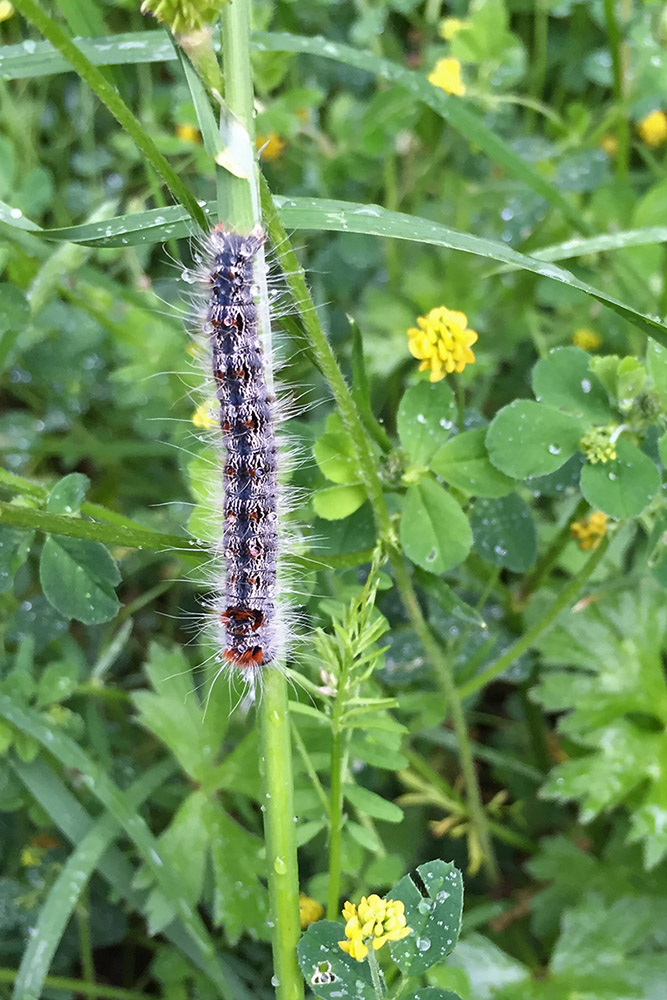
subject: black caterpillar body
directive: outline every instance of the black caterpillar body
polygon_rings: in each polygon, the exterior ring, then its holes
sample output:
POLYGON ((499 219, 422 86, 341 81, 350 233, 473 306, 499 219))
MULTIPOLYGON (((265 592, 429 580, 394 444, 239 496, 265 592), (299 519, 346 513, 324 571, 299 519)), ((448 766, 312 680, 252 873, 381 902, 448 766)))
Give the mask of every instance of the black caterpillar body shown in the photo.
POLYGON ((219 607, 219 620, 224 629, 223 659, 233 665, 245 669, 272 663, 277 654, 276 589, 278 533, 277 444, 275 430, 275 397, 267 390, 257 308, 253 295, 255 261, 265 239, 259 230, 247 236, 233 235, 218 225, 210 235, 211 258, 210 295, 206 329, 211 339, 213 375, 220 407, 220 422, 226 453, 223 476, 224 492, 224 516, 223 537, 225 576, 224 607, 219 607))

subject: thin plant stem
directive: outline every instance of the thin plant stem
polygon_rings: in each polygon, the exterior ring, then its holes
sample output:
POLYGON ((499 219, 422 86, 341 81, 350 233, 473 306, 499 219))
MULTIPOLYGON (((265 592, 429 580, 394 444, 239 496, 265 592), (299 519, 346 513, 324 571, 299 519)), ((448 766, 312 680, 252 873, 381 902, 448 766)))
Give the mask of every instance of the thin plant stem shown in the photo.
MULTIPOLYGON (((548 0, 537 0, 533 16, 533 45, 532 68, 530 76, 530 88, 532 96, 535 100, 539 100, 543 93, 546 74, 549 6, 548 0)), ((526 117, 526 126, 528 130, 532 131, 534 119, 533 109, 529 109, 529 113, 526 117)))
MULTIPOLYGON (((84 981, 91 986, 95 987, 95 974, 90 927, 88 891, 83 891, 77 910, 77 921, 79 929, 79 934, 81 954, 81 964, 84 981)), ((96 990, 90 994, 93 1000, 97 1000, 99 995, 96 990)))
POLYGON ((615 10, 615 0, 604 0, 604 8, 607 30, 607 35, 612 64, 613 86, 616 111, 616 135, 618 146, 615 160, 617 177, 621 180, 627 180, 629 171, 630 141, 629 123, 627 113, 623 64, 623 58, 621 48, 621 37, 615 10))
POLYGON ((458 747, 460 764, 466 790, 468 809, 472 823, 476 830, 483 856, 484 869, 490 881, 495 884, 500 880, 500 874, 491 838, 489 824, 482 800, 475 767, 472 749, 460 697, 457 691, 451 661, 443 652, 425 620, 411 581, 401 557, 397 554, 391 561, 398 588, 414 629, 417 633, 429 659, 436 672, 436 677, 443 692, 454 729, 458 747))
POLYGON ((385 994, 385 988, 381 971, 375 949, 371 945, 367 958, 374 990, 376 995, 377 1000, 384 1000, 385 994))
POLYGON ((334 730, 332 741, 330 764, 329 829, 329 861, 328 886, 327 919, 334 920, 338 917, 339 908, 341 865, 343 795, 342 788, 343 752, 343 733, 339 730, 334 730))
MULTIPOLYGON (((304 982, 297 963, 297 946, 300 934, 298 869, 294 813, 290 726, 286 675, 275 665, 267 670, 258 707, 259 734, 262 762, 264 823, 271 913, 273 922, 272 943, 276 1000, 301 1000, 304 995, 304 982)), ((245 130, 249 147, 254 148, 254 96, 250 49, 250 0, 235 0, 222 7, 222 65, 225 84, 225 99, 230 112, 245 130)), ((216 171, 218 203, 226 223, 241 233, 246 233, 261 222, 259 195, 259 171, 253 158, 248 156, 254 167, 248 179, 239 178, 220 169, 216 171)), ((271 336, 266 279, 258 274, 259 293, 258 300, 261 334, 267 359, 271 356, 271 336)), ((267 385, 272 385, 272 371, 267 367, 267 385)))
POLYGON ((324 810, 327 815, 329 810, 329 799, 320 781, 305 744, 299 732, 298 728, 292 720, 291 723, 291 733, 294 744, 302 760, 304 767, 313 787, 324 810))
POLYGON ((609 546, 609 537, 603 539, 579 572, 563 590, 553 603, 548 612, 529 629, 503 654, 485 670, 462 685, 458 690, 459 698, 466 698, 480 690, 498 677, 525 652, 533 646, 555 621, 563 609, 573 603, 590 577, 602 560, 609 546))
POLYGON ((475 827, 484 857, 485 869, 490 880, 497 883, 499 873, 473 761, 464 715, 457 693, 451 665, 432 633, 422 613, 400 553, 397 536, 385 501, 377 464, 352 396, 327 338, 319 322, 304 276, 278 215, 268 186, 261 177, 261 200, 266 227, 282 267, 290 291, 299 309, 303 325, 319 368, 330 386, 342 420, 355 448, 363 484, 372 507, 379 535, 389 556, 399 591, 414 629, 418 633, 445 697, 446 706, 451 715, 458 744, 462 770, 472 822, 475 827))
POLYGON ((102 71, 93 65, 53 19, 49 17, 36 0, 16 0, 14 6, 28 21, 32 23, 53 46, 71 65, 81 79, 85 81, 143 153, 151 165, 161 176, 175 197, 200 227, 206 227, 205 217, 197 201, 153 142, 134 115, 108 81, 102 71))
POLYGON ((332 716, 332 744, 330 762, 329 831, 329 872, 327 918, 332 921, 337 918, 339 911, 343 815, 343 774, 345 765, 347 745, 346 733, 342 718, 348 692, 348 681, 350 666, 350 657, 346 652, 337 682, 337 691, 332 716))
POLYGON ((537 589, 556 563, 562 551, 571 540, 572 536, 570 527, 571 523, 583 517, 589 506, 586 500, 582 498, 579 502, 546 551, 538 561, 533 570, 527 575, 522 584, 519 591, 521 599, 524 603, 532 593, 537 589))
MULTIPOLYGON (((150 1000, 148 994, 133 990, 87 982, 74 978, 48 975, 44 980, 44 987, 83 995, 89 997, 97 997, 103 1000, 150 1000)), ((18 978, 18 970, 5 968, 0 968, 0 984, 12 984, 18 978)))

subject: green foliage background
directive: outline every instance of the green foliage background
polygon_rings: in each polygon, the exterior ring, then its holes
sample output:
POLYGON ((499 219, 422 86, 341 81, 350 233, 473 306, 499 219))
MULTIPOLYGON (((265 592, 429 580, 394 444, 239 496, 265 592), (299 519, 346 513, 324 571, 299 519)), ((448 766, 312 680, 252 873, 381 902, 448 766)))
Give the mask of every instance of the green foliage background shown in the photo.
MULTIPOLYGON (((667 183, 665 145, 648 146, 637 126, 665 103, 667 27, 663 4, 649 0, 487 0, 312 3, 262 0, 252 4, 258 137, 279 136, 285 148, 261 164, 286 228, 291 231, 365 435, 366 461, 326 382, 299 312, 288 303, 281 321, 285 384, 304 408, 284 429, 306 457, 291 477, 303 497, 294 521, 308 526, 293 553, 306 635, 288 663, 301 886, 336 918, 339 897, 417 890, 405 873, 438 857, 464 871, 466 903, 461 941, 443 965, 393 952, 399 970, 412 962, 426 1000, 456 992, 464 1000, 661 1000, 667 971, 667 688, 664 671, 667 559, 663 486, 667 450, 667 183), (474 366, 435 385, 417 373, 405 331, 439 304, 464 312, 479 335, 474 366), (579 551, 569 525, 594 510, 608 514, 608 536, 595 550, 579 551), (427 82, 427 72, 443 56, 460 60, 467 94, 450 97, 427 82), (618 457, 600 463, 581 440, 593 429, 610 428, 618 457), (446 15, 465 22, 449 42, 438 29, 446 15), (572 343, 583 327, 600 337, 590 352, 572 343)), ((192 424, 197 377, 182 320, 194 224, 132 140, 67 64, 15 11, 0 26, 0 598, 2 639, 0 693, 0 994, 15 997, 270 997, 273 991, 258 749, 253 707, 221 680, 209 641, 199 636, 211 516, 206 486, 214 456, 211 438, 192 424)), ((43 7, 101 71, 208 219, 217 215, 215 175, 201 97, 164 31, 130 2, 59 0, 43 7)), ((300 956, 307 983, 311 944, 343 934, 322 921, 306 935, 300 956)), ((387 960, 388 989, 399 992, 403 982, 387 960)), ((356 996, 373 996, 365 965, 356 996)), ((452 942, 429 940, 440 959, 452 942)))

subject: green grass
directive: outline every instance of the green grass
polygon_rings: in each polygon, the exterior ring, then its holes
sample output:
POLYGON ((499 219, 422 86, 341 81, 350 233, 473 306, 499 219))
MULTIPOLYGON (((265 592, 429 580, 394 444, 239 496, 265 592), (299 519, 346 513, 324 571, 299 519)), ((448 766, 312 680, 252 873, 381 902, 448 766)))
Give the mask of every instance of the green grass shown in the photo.
POLYGON ((664 992, 667 830, 666 533, 663 486, 667 452, 667 119, 643 120, 665 106, 664 17, 658 3, 501 0, 319 4, 278 0, 222 6, 208 43, 189 52, 130 1, 17 0, 0 27, 0 826, 0 998, 299 997, 411 1000, 658 1000, 664 992), (254 705, 217 677, 216 649, 203 633, 210 545, 220 534, 208 484, 216 474, 216 436, 193 425, 193 393, 201 381, 183 321, 196 233, 219 220, 244 232, 262 220, 272 271, 283 292, 272 334, 280 361, 279 392, 299 400, 283 431, 303 458, 289 474, 298 538, 290 552, 300 635, 254 705), (476 334, 474 362, 432 384, 409 349, 407 331, 443 305, 476 334), (342 904, 374 893, 403 901, 411 934, 358 963, 343 952, 342 904), (458 59, 467 93, 450 95, 427 80, 438 59, 458 59), (297 941, 297 888, 328 910, 297 941), (606 514, 605 538, 593 538, 588 516, 606 514))

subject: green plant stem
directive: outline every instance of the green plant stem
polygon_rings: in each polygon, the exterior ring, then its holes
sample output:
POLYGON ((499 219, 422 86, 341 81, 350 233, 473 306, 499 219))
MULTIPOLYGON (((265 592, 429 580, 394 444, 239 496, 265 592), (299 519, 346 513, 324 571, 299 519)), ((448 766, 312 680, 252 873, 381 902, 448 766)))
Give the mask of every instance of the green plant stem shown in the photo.
POLYGON ((604 7, 608 41, 612 62, 613 86, 616 109, 616 135, 618 146, 615 160, 617 177, 621 180, 627 180, 629 171, 630 141, 630 134, 626 103, 625 88, 621 47, 621 38, 615 8, 615 0, 604 0, 604 7))
MULTIPOLYGON (((536 0, 533 18, 533 43, 532 70, 530 76, 530 88, 532 96, 535 100, 539 100, 542 96, 546 74, 549 7, 549 0, 536 0)), ((534 115, 531 108, 526 116, 526 128, 531 132, 534 122, 534 115)))
MULTIPOLYGON (((221 12, 222 46, 222 61, 224 80, 224 96, 229 110, 246 129, 248 145, 254 150, 254 94, 250 53, 250 23, 249 0, 236 0, 223 4, 221 12)), ((251 179, 240 178, 227 171, 216 170, 218 204, 221 220, 231 223, 240 233, 248 233, 260 220, 260 214, 257 182, 258 176, 256 166, 251 179)), ((254 156, 248 156, 250 162, 256 162, 254 156)))
POLYGON ((369 950, 367 958, 374 990, 376 995, 377 1000, 384 1000, 385 994, 385 989, 382 974, 375 949, 371 946, 369 950))
POLYGON ((337 685, 337 692, 332 715, 332 743, 330 763, 329 830, 329 872, 327 918, 335 921, 339 914, 343 817, 343 776, 345 765, 347 745, 346 732, 342 718, 348 693, 348 682, 350 662, 348 655, 342 663, 337 685))
POLYGON ((32 23, 53 46, 71 65, 81 79, 85 81, 147 158, 151 165, 161 176, 175 197, 200 227, 206 228, 205 217, 196 200, 144 130, 139 122, 105 77, 102 71, 93 65, 53 19, 49 17, 36 0, 16 0, 14 6, 26 19, 32 23))
POLYGON ((465 698, 475 693, 502 674, 513 662, 534 645, 553 623, 564 608, 573 603, 592 574, 602 560, 609 546, 609 537, 603 539, 579 572, 562 591, 547 613, 517 640, 510 648, 485 670, 462 685, 458 690, 459 698, 465 698))
POLYGON ((264 823, 269 876, 269 887, 272 919, 274 923, 273 950, 276 996, 280 1000, 301 1000, 304 994, 302 977, 298 967, 296 949, 300 934, 298 888, 298 872, 295 839, 292 768, 286 681, 279 669, 268 669, 259 705, 261 765, 264 779, 264 823))
POLYGON ((333 731, 330 765, 329 828, 328 900, 327 905, 327 919, 336 920, 339 914, 339 899, 340 895, 343 799, 342 783, 343 761, 343 733, 339 730, 333 731))
POLYGON ((499 874, 473 761, 465 720, 454 681, 451 665, 440 648, 423 616, 398 547, 398 541, 385 500, 376 460, 352 396, 330 345, 319 322, 303 273, 282 225, 266 182, 261 178, 261 201, 266 227, 286 278, 289 289, 299 309, 301 319, 319 368, 330 386, 342 420, 356 450, 363 483, 373 510, 379 536, 387 550, 401 596, 414 629, 419 635, 445 696, 447 708, 451 714, 458 743, 462 769, 471 816, 484 856, 485 869, 491 881, 497 882, 499 874))
MULTIPOLYGON (((148 994, 137 991, 87 982, 78 979, 58 976, 46 976, 44 980, 44 986, 53 989, 61 990, 69 993, 80 994, 90 997, 106 998, 106 1000, 150 1000, 148 994)), ((13 984, 18 975, 18 970, 4 968, 0 968, 0 984, 13 984)))
POLYGON ((291 732, 293 741, 302 760, 304 767, 326 815, 328 815, 329 807, 329 800, 325 791, 320 781, 305 744, 294 721, 291 719, 291 732))
POLYGON ((458 747, 460 763, 467 795, 467 804, 472 823, 476 830, 484 860, 484 868, 489 879, 494 884, 500 880, 500 874, 490 833, 489 824, 482 800, 475 767, 471 743, 459 694, 457 690, 451 663, 438 644, 424 617, 402 558, 397 554, 390 558, 399 592, 412 624, 420 639, 429 660, 434 668, 450 714, 458 747))
MULTIPOLYGON (((90 926, 88 892, 83 891, 77 910, 77 920, 79 931, 82 973, 86 984, 92 987, 96 986, 90 926)), ((93 1000, 97 1000, 99 996, 95 988, 95 992, 90 994, 93 1000)))
MULTIPOLYGON (((298 966, 296 949, 300 934, 298 869, 294 814, 290 728, 286 675, 275 665, 264 672, 266 676, 258 707, 264 800, 264 822, 271 912, 273 924, 272 939, 276 1000, 301 1000, 304 994, 304 982, 298 966)), ((254 164, 250 178, 243 179, 221 170, 216 171, 218 206, 224 211, 223 220, 238 232, 245 233, 261 222, 259 191, 259 172, 254 154, 254 97, 250 49, 250 0, 235 0, 224 5, 221 13, 222 35, 222 61, 226 102, 230 112, 244 129, 249 146, 248 161, 254 164)), ((266 278, 258 273, 260 330, 266 358, 271 357, 271 336, 266 278)), ((268 386, 272 385, 272 373, 268 364, 265 373, 268 386)))
POLYGON ((570 527, 571 523, 583 517, 589 507, 586 499, 581 499, 546 551, 538 561, 533 570, 525 578, 519 589, 519 594, 522 602, 526 601, 531 594, 537 589, 554 566, 563 550, 572 538, 570 527))

